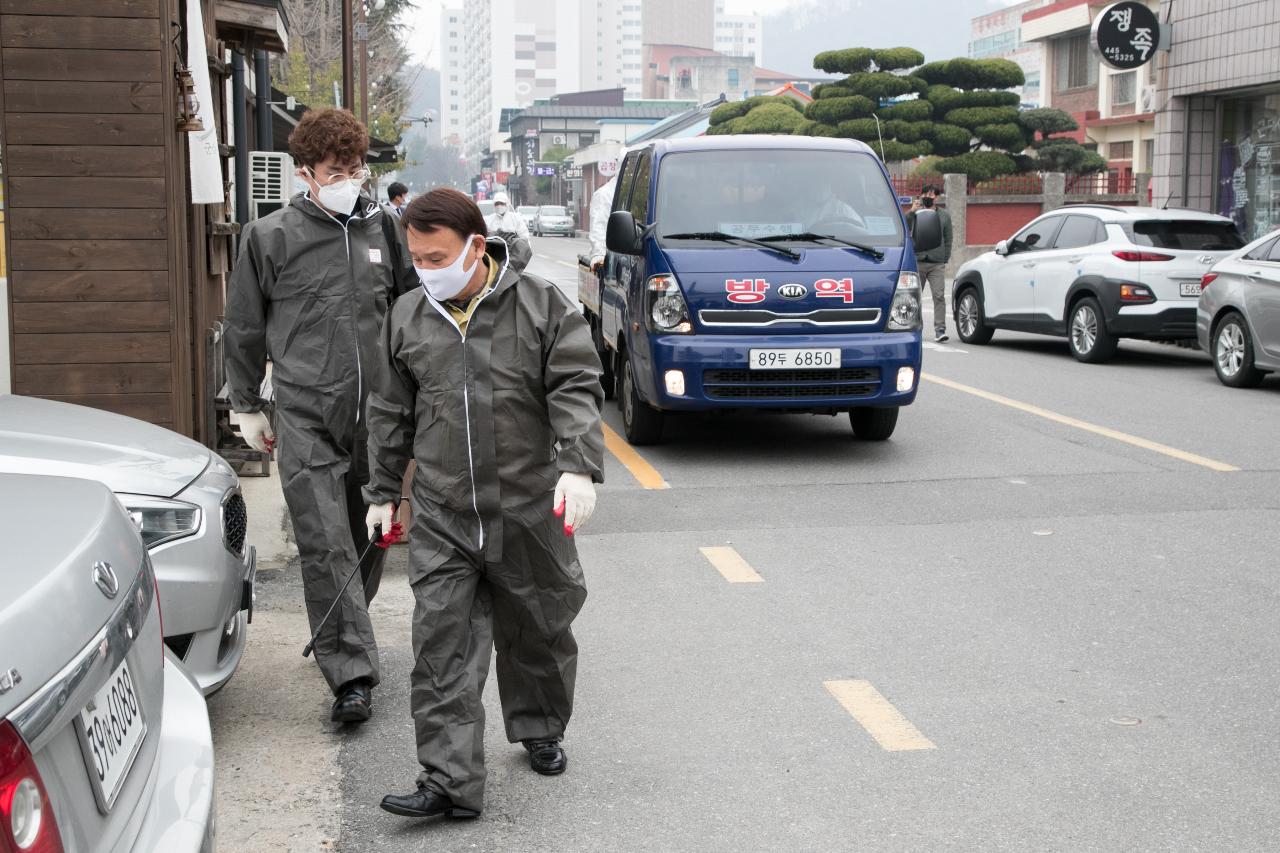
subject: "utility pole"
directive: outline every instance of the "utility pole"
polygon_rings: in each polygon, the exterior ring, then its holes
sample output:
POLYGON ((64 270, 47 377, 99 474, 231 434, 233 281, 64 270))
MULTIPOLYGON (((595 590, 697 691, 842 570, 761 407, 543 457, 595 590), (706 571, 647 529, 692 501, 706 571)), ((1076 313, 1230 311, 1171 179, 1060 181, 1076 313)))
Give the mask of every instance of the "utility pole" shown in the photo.
POLYGON ((352 21, 352 0, 342 0, 342 50, 343 54, 342 67, 342 107, 350 111, 354 105, 353 54, 352 21))
POLYGON ((369 97, 368 74, 368 29, 365 0, 355 0, 358 4, 358 21, 355 34, 359 47, 360 87, 360 120, 368 128, 368 103, 369 97))

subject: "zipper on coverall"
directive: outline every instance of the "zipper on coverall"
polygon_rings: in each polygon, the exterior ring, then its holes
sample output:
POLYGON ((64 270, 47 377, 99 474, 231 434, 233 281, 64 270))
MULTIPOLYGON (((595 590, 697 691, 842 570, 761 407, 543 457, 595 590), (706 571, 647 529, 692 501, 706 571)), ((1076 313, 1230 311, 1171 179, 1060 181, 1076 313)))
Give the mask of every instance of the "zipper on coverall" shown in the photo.
MULTIPOLYGON (((466 429, 469 471, 472 490, 473 509, 479 526, 478 547, 481 551, 484 547, 484 522, 478 507, 478 495, 477 491, 469 405, 470 392, 467 380, 469 367, 467 336, 449 312, 428 296, 436 310, 446 318, 460 334, 463 357, 463 366, 464 416, 466 420, 466 429)), ((470 317, 473 321, 481 303, 494 291, 492 289, 481 297, 470 317)))
MULTIPOLYGON (((358 300, 358 290, 355 286, 355 271, 352 265, 349 236, 349 223, 354 216, 349 216, 346 223, 340 221, 317 203, 313 201, 317 208, 343 229, 344 233, 344 244, 350 277, 353 286, 349 301, 351 323, 355 348, 357 375, 357 391, 356 422, 357 426, 361 421, 362 411, 361 401, 363 390, 362 377, 362 367, 360 355, 360 340, 357 316, 358 304, 352 304, 358 300)), ((366 217, 362 216, 360 221, 364 221, 366 217)), ((310 194, 306 196, 310 201, 310 194)))

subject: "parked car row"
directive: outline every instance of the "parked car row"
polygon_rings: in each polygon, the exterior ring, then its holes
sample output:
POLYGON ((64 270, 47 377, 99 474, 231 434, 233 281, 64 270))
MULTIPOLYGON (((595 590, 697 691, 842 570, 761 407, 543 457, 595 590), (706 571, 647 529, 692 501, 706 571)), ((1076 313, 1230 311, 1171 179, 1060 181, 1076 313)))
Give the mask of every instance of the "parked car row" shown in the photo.
POLYGON ((219 456, 183 436, 133 419, 68 404, 4 394, 0 400, 0 536, 8 554, 0 576, 0 786, 0 850, 208 851, 214 845, 213 746, 204 697, 228 683, 242 658, 251 611, 257 557, 246 541, 247 517, 236 474, 219 456))
POLYGON ((1212 356, 1220 380, 1236 387, 1258 384, 1264 373, 1280 368, 1280 238, 1274 233, 1246 246, 1231 219, 1198 211, 1078 204, 1039 215, 1010 239, 959 267, 952 288, 954 317, 959 338, 969 344, 986 344, 999 329, 1064 336, 1072 356, 1085 363, 1109 361, 1123 338, 1163 341, 1195 341, 1212 356))

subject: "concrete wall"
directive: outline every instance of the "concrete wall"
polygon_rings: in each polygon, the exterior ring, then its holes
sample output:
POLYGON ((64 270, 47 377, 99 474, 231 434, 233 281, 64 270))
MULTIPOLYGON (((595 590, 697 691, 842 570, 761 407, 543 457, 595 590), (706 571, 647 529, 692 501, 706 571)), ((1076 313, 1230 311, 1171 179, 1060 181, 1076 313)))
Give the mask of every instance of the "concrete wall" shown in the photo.
POLYGON ((1040 193, 1012 195, 969 193, 967 175, 945 174, 942 206, 951 217, 953 234, 952 256, 947 269, 948 277, 953 276, 962 264, 992 249, 995 244, 1012 236, 1031 220, 1043 213, 1075 203, 1098 202, 1115 205, 1131 205, 1144 203, 1150 175, 1138 175, 1136 193, 1120 195, 1092 196, 1081 194, 1068 195, 1066 191, 1066 176, 1060 173, 1048 173, 1043 176, 1040 193))

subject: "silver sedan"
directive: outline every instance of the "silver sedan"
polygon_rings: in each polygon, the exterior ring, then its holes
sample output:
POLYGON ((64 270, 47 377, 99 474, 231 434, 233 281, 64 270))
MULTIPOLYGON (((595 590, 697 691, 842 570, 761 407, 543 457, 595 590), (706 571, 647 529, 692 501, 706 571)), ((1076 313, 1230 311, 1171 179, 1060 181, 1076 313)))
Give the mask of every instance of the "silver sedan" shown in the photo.
POLYGON ((209 719, 200 689, 163 644, 160 609, 152 566, 134 523, 107 487, 92 480, 0 474, 0 541, 7 557, 0 568, 0 735, 0 850, 203 853, 214 848, 214 760, 209 719))
POLYGON ((1197 334, 1200 347, 1211 355, 1217 376, 1225 384, 1232 387, 1253 387, 1258 385, 1266 374, 1280 369, 1280 231, 1276 231, 1255 241, 1215 264, 1203 278, 1197 313, 1197 334))
POLYGON ((244 651, 256 569, 255 552, 246 542, 247 514, 237 475, 221 458, 203 446, 172 431, 133 419, 94 409, 28 397, 0 395, 0 472, 57 475, 99 480, 113 490, 140 529, 159 579, 166 642, 209 696, 232 678, 244 651))

